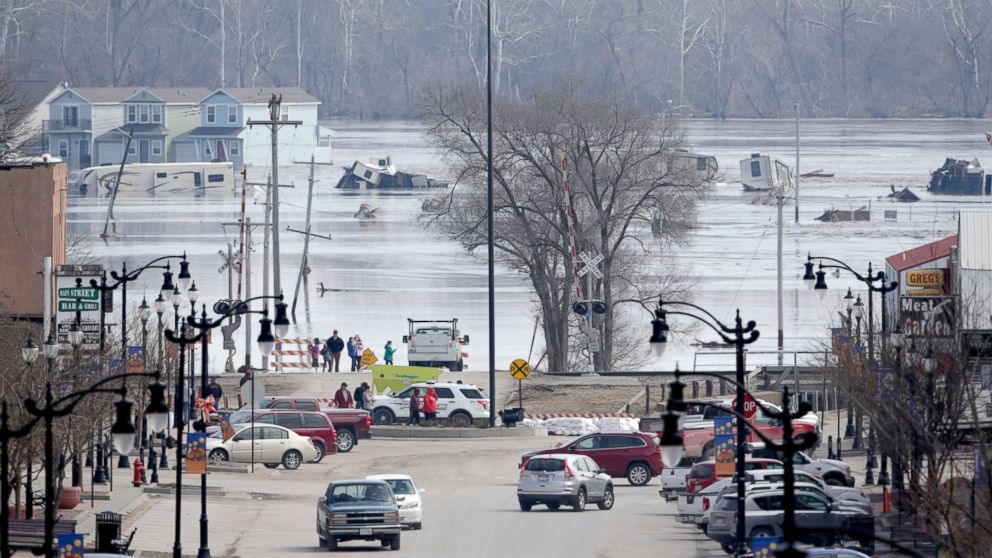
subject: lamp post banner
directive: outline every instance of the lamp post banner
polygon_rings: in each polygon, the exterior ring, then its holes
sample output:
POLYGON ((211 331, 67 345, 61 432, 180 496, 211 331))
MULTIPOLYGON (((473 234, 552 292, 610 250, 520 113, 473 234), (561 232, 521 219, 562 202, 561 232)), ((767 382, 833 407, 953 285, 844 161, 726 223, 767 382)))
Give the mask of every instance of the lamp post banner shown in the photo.
POLYGON ((778 547, 781 543, 780 537, 776 536, 759 536, 751 538, 750 545, 755 558, 773 558, 778 547))
POLYGON ((187 438, 186 472, 192 474, 201 474, 206 473, 206 433, 188 433, 187 438))
POLYGON ((64 534, 59 534, 57 538, 57 556, 60 558, 84 558, 84 535, 79 533, 66 533, 64 534))
POLYGON ((716 472, 717 476, 726 477, 733 476, 735 472, 736 443, 733 417, 716 417, 714 421, 714 444, 716 468, 716 472))
POLYGON ((145 346, 129 346, 127 353, 127 372, 141 373, 145 372, 145 346))

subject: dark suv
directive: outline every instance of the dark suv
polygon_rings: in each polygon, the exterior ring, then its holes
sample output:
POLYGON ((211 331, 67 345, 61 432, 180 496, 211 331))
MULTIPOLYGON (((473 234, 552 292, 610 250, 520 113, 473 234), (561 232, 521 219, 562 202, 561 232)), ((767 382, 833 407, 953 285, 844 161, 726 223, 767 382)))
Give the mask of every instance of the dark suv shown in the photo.
MULTIPOLYGON (((310 437, 318 452, 318 457, 313 462, 319 462, 327 454, 333 454, 337 452, 337 434, 334 426, 331 421, 324 413, 320 412, 289 410, 256 410, 255 415, 255 424, 273 424, 284 427, 300 435, 310 437)), ((242 410, 231 414, 229 419, 231 424, 247 424, 251 422, 251 411, 242 410)))
POLYGON ((659 475, 663 468, 660 451, 655 435, 639 432, 604 432, 583 436, 556 448, 550 448, 528 453, 522 456, 522 468, 530 457, 541 454, 558 453, 567 453, 585 455, 590 457, 612 477, 626 477, 630 484, 639 486, 648 484, 652 477, 659 475))

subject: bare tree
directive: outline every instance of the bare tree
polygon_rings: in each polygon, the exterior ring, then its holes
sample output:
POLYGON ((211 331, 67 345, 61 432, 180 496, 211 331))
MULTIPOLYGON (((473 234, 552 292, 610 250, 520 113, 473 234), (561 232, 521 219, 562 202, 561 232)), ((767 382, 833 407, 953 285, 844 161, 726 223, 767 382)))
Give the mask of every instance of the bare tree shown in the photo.
MULTIPOLYGON (((226 87, 226 72, 227 18, 226 11, 229 0, 185 0, 179 4, 179 10, 177 23, 184 32, 199 38, 217 51, 217 63, 219 82, 220 87, 226 87)), ((240 8, 237 15, 240 17, 240 8)))
POLYGON ((37 142, 39 131, 32 129, 29 118, 32 107, 28 106, 18 88, 16 78, 4 67, 0 65, 0 160, 16 155, 29 146, 37 142))

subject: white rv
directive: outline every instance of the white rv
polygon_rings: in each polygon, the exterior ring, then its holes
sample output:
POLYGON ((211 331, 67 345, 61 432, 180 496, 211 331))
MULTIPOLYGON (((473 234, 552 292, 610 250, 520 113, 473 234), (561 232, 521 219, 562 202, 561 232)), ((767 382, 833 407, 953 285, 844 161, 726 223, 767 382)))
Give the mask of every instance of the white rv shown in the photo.
MULTIPOLYGON (((156 196, 160 195, 187 194, 202 196, 209 192, 223 193, 236 191, 235 174, 232 162, 203 163, 199 162, 190 163, 137 163, 124 165, 118 195, 130 196, 135 194, 156 196)), ((74 186, 83 194, 90 192, 98 196, 108 195, 113 191, 120 169, 118 164, 81 169, 70 186, 74 186)))
POLYGON ((740 161, 742 183, 744 191, 770 191, 782 188, 786 191, 791 191, 794 185, 793 176, 793 170, 784 162, 772 156, 754 153, 748 158, 740 161))

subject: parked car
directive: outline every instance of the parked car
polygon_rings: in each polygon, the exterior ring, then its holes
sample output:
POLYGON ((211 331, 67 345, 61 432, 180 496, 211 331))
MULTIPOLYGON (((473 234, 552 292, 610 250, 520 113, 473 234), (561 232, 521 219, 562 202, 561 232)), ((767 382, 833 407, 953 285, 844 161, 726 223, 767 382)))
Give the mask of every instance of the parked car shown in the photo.
POLYGON ((400 515, 400 522, 404 527, 419 531, 422 527, 422 502, 421 495, 426 489, 418 489, 409 475, 401 474, 381 474, 379 475, 371 475, 365 478, 372 480, 381 480, 386 482, 390 487, 397 501, 400 515))
MULTIPOLYGON (((851 474, 851 466, 843 461, 831 459, 822 459, 812 458, 801 452, 796 452, 793 461, 796 470, 806 472, 820 477, 829 484, 837 486, 855 487, 855 479, 851 474)), ((781 460, 785 457, 783 452, 764 447, 764 444, 753 444, 751 453, 752 457, 761 457, 781 460)))
POLYGON ((372 417, 370 411, 362 409, 340 408, 333 407, 329 401, 308 397, 300 397, 268 396, 263 400, 262 407, 266 409, 279 410, 294 409, 304 411, 319 411, 325 413, 331 420, 337 432, 337 452, 348 453, 361 439, 371 438, 372 417))
MULTIPOLYGON (((707 406, 704 416, 704 420, 695 422, 686 422, 683 427, 683 435, 684 455, 688 457, 707 459, 714 457, 714 419, 719 416, 731 416, 729 412, 730 402, 725 400, 722 404, 727 410, 715 409, 707 406)), ((759 407, 753 417, 749 420, 750 428, 758 431, 776 442, 781 442, 783 434, 781 422, 766 415, 759 407)), ((818 419, 814 417, 807 420, 797 419, 793 424, 793 431, 796 436, 809 432, 817 433, 819 429, 818 419)), ((748 434, 748 441, 753 444, 759 443, 763 440, 751 430, 748 434)), ((762 401, 766 407, 777 410, 777 406, 762 401)))
POLYGON ((694 463, 691 458, 684 458, 674 467, 667 467, 663 469, 660 475, 661 481, 661 489, 658 491, 662 498, 667 502, 677 499, 679 495, 686 492, 686 485, 687 477, 694 463))
POLYGON ((453 426, 466 427, 476 424, 488 424, 490 403, 479 388, 471 384, 439 383, 424 382, 414 384, 397 394, 380 394, 373 397, 372 421, 378 425, 388 425, 398 421, 405 422, 409 419, 409 402, 414 389, 419 389, 421 398, 426 392, 427 387, 433 387, 438 397, 437 404, 437 417, 453 426))
MULTIPOLYGON (((697 462, 691 469, 687 477, 686 486, 687 493, 694 493, 699 491, 716 482, 719 478, 716 472, 716 464, 715 460, 697 462)), ((782 469, 782 463, 778 460, 758 458, 745 458, 745 469, 749 471, 753 470, 768 469, 782 469)))
MULTIPOLYGON (((829 484, 823 479, 804 471, 795 471, 794 473, 796 482, 804 482, 813 484, 817 486, 836 500, 851 500, 866 503, 870 503, 869 499, 863 491, 857 488, 829 484)), ((767 470, 754 470, 748 472, 748 477, 754 482, 784 482, 784 470, 772 469, 767 470)))
POLYGON ((522 456, 521 467, 532 456, 549 453, 572 454, 584 455, 590 457, 612 477, 626 477, 631 485, 640 486, 648 484, 652 477, 659 475, 663 469, 659 448, 654 435, 641 432, 620 431, 622 432, 603 432, 582 436, 558 447, 527 453, 522 456))
MULTIPOLYGON (((801 541, 813 544, 857 547, 871 555, 874 550, 874 519, 871 515, 848 508, 833 505, 824 499, 810 493, 796 493, 796 526, 806 531, 800 537, 801 541), (865 534, 857 537, 846 533, 850 529, 862 530, 865 534)), ((765 536, 782 536, 783 504, 783 491, 779 490, 751 491, 745 498, 745 532, 748 537, 765 536)), ((736 529, 737 496, 722 497, 710 515, 707 536, 716 541, 729 553, 733 552, 736 529)))
POLYGON ((677 496, 677 520, 682 523, 694 524, 705 531, 708 523, 709 512, 713 509, 721 492, 731 484, 732 480, 728 478, 724 478, 693 494, 684 493, 677 496))
POLYGON ((329 484, 324 495, 318 498, 316 525, 320 546, 330 550, 337 550, 339 542, 354 540, 379 541, 383 547, 389 546, 391 550, 399 550, 401 546, 401 533, 402 529, 397 501, 389 486, 384 480, 337 480, 329 484))
MULTIPOLYGON (((872 513, 871 503, 867 499, 861 500, 846 499, 842 500, 833 497, 824 490, 815 484, 804 482, 796 482, 794 485, 796 493, 806 493, 815 495, 825 500, 834 506, 840 508, 847 508, 857 510, 868 514, 872 513)), ((784 490, 785 487, 783 482, 748 482, 746 485, 747 494, 753 491, 774 490, 784 490)), ((735 494, 732 490, 726 493, 728 494, 721 493, 720 496, 735 494)))
POLYGON ((521 511, 530 511, 533 505, 544 504, 551 510, 557 510, 562 505, 568 505, 578 512, 583 511, 587 503, 596 503, 600 510, 610 510, 614 503, 614 491, 611 477, 594 460, 582 455, 555 453, 532 456, 521 469, 517 489, 518 500, 521 511))
POLYGON ((255 461, 274 468, 280 465, 290 470, 296 469, 305 461, 314 461, 319 453, 310 438, 301 436, 286 428, 274 425, 257 425, 253 427, 249 425, 236 430, 235 435, 225 442, 221 437, 221 433, 217 432, 206 439, 206 450, 209 461, 249 462, 255 461))
MULTIPOLYGON (((326 454, 333 454, 337 452, 337 433, 331 420, 324 413, 292 410, 264 410, 255 412, 254 424, 274 424, 289 429, 302 436, 310 437, 319 454, 313 462, 320 462, 326 454)), ((229 420, 234 429, 250 426, 251 420, 251 411, 236 411, 230 415, 229 420)))

